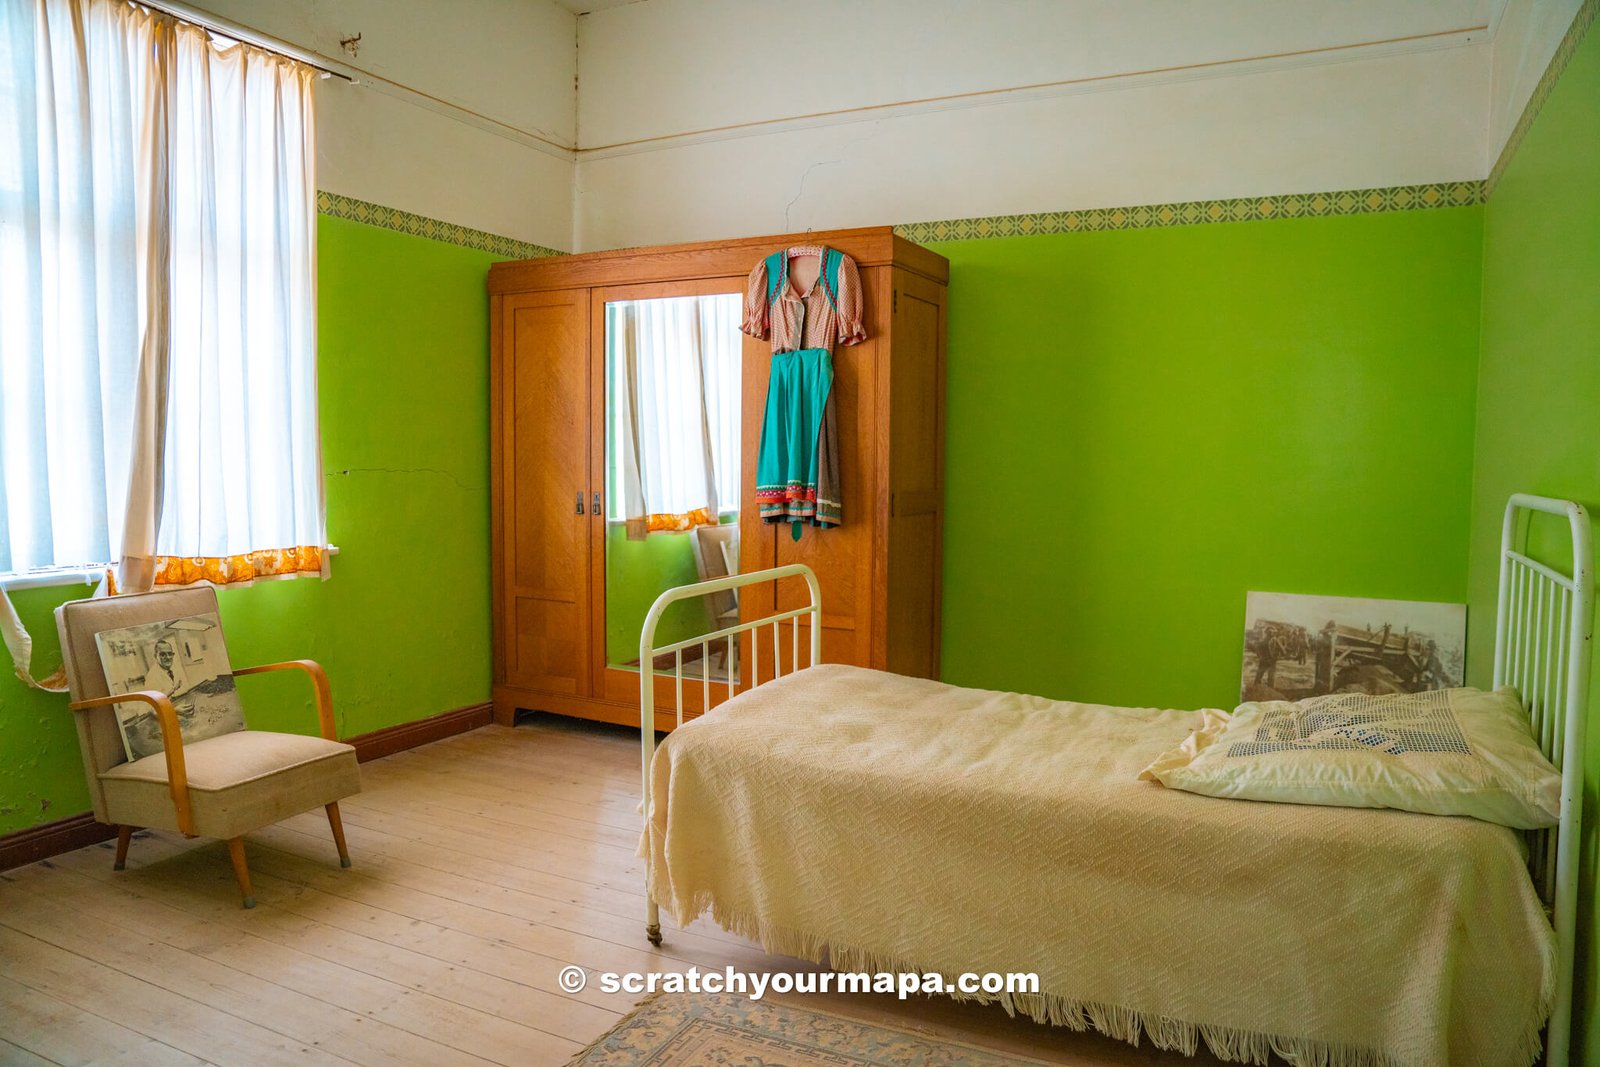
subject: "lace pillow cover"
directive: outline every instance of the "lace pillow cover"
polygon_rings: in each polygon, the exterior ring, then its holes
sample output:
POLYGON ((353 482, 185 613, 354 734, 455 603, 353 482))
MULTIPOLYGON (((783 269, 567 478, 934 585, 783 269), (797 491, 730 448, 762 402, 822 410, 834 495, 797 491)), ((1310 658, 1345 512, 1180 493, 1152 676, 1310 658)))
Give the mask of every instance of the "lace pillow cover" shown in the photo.
POLYGON ((1201 726, 1180 745, 1157 758, 1139 776, 1169 787, 1215 797, 1334 806, 1389 808, 1421 813, 1468 816, 1514 828, 1533 829, 1556 825, 1560 813, 1561 775, 1534 744, 1528 718, 1513 688, 1492 692, 1462 688, 1382 696, 1346 692, 1299 701, 1246 702, 1232 713, 1204 710, 1201 726))

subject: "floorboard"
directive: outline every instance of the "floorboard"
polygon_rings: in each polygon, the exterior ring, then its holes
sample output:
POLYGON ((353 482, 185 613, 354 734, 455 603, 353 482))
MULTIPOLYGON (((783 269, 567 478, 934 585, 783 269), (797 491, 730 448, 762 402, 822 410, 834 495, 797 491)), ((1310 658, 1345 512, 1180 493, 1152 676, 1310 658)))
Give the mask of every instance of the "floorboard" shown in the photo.
MULTIPOLYGON (((777 958, 705 921, 669 934, 660 950, 644 941, 637 839, 638 740, 621 729, 538 715, 515 728, 488 727, 363 765, 364 793, 341 804, 355 867, 341 870, 321 811, 295 817, 246 837, 258 907, 242 910, 224 844, 147 831, 135 835, 126 871, 114 872, 109 842, 0 875, 0 1064, 307 1065, 560 1065, 619 1020, 634 999, 589 988, 571 997, 555 983, 558 971, 571 963, 596 973, 717 967, 811 970, 814 964, 777 958)), ((949 1001, 831 996, 796 1001, 1078 1067, 1175 1067, 1205 1063, 1008 1018, 997 1009, 949 1001)))

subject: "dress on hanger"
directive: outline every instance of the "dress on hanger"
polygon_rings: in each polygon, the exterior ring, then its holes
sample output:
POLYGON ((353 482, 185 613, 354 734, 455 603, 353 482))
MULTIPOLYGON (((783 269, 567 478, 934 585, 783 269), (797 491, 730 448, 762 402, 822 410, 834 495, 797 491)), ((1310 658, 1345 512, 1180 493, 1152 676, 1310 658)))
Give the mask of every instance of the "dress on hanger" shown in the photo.
POLYGON ((764 522, 797 524, 806 522, 825 528, 842 524, 837 423, 833 390, 832 346, 856 344, 865 339, 861 285, 855 261, 836 250, 819 247, 784 249, 764 258, 750 273, 744 304, 743 332, 772 342, 773 357, 756 471, 756 499, 764 522), (791 255, 819 255, 817 278, 803 294, 793 286, 789 268, 791 255))

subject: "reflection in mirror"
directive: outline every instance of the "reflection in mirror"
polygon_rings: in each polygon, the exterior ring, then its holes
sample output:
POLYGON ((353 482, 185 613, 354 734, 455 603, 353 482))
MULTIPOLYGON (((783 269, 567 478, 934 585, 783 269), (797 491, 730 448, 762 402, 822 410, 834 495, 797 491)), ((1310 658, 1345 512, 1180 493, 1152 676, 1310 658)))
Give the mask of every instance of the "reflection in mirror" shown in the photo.
MULTIPOLYGON (((606 306, 606 647, 608 667, 637 670, 643 617, 659 594, 669 588, 738 573, 739 546, 741 297, 736 293, 609 302, 606 306)), ((672 605, 657 628, 657 646, 706 634, 738 623, 737 592, 730 591, 672 605)), ((738 682, 737 640, 731 650, 724 639, 703 653, 699 645, 683 650, 685 677, 738 682)), ((674 658, 669 654, 656 666, 671 670, 674 658)))

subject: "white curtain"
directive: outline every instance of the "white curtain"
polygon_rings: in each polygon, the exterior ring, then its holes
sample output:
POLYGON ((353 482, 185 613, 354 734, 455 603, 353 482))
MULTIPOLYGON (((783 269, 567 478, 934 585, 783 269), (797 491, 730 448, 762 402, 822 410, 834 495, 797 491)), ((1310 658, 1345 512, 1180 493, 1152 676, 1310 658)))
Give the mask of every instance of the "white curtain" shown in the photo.
POLYGON ((739 501, 741 300, 738 294, 616 302, 608 306, 608 346, 611 352, 611 383, 614 408, 612 454, 620 459, 621 508, 611 514, 626 520, 629 538, 717 523, 721 509, 736 510, 739 501))
POLYGON ((123 588, 321 572, 325 537, 316 400, 314 127, 311 68, 118 0, 0 0, 0 572, 119 561, 123 588))
POLYGON ((158 536, 153 547, 160 558, 228 560, 266 550, 318 548, 325 542, 316 385, 316 221, 311 68, 251 47, 218 43, 198 28, 179 23, 174 68, 170 142, 170 334, 158 536))
POLYGON ((54 4, 0 0, 0 574, 43 567, 110 562, 120 555, 123 511, 131 460, 133 394, 145 321, 143 301, 147 286, 149 169, 140 165, 151 100, 147 58, 156 49, 153 17, 127 4, 54 4))
MULTIPOLYGON (((0 573, 116 562, 123 591, 204 580, 225 584, 267 577, 325 573, 325 528, 316 402, 314 125, 311 68, 119 0, 0 0, 0 573)), ((8 604, 0 601, 0 629, 24 678, 29 644, 8 604)))

